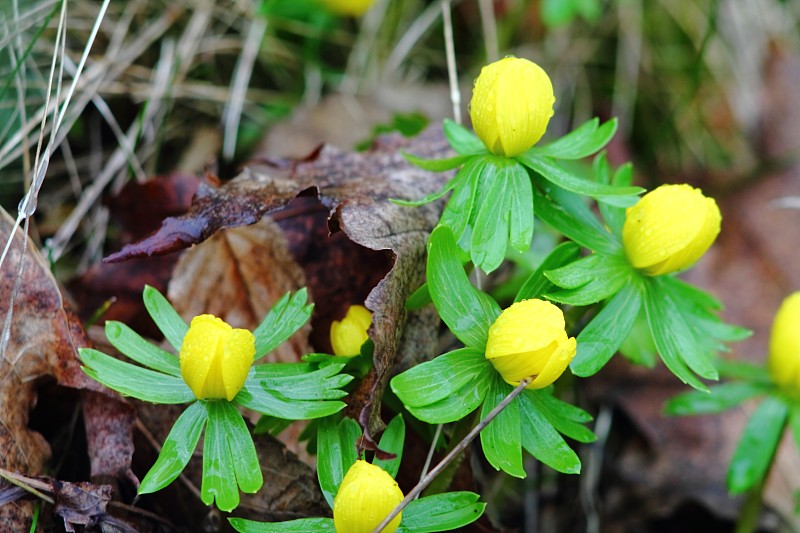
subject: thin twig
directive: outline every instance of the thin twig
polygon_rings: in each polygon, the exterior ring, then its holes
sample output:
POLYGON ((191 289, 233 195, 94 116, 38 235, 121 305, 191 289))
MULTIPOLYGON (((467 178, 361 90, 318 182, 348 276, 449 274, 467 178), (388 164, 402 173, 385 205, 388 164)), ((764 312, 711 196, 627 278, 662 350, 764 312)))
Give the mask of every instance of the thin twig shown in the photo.
POLYGON ((461 98, 458 81, 454 48, 453 31, 450 0, 441 0, 441 5, 444 29, 444 36, 447 62, 451 101, 453 106, 453 114, 454 120, 458 125, 462 124, 461 113, 461 98))
MULTIPOLYGON (((12 484, 21 488, 26 491, 47 502, 50 504, 54 504, 55 500, 42 492, 37 488, 33 486, 31 482, 38 481, 33 479, 24 477, 4 469, 0 468, 0 477, 12 484)), ((39 487, 45 490, 44 487, 39 487)))
POLYGON ((460 453, 466 449, 475 438, 487 425, 531 383, 533 377, 526 377, 483 419, 457 444, 445 458, 418 483, 380 524, 374 529, 372 533, 381 533, 386 526, 436 478, 460 453))
POLYGON ((478 0, 485 46, 488 62, 496 62, 499 58, 499 52, 497 31, 493 0, 478 0))
POLYGON ((223 158, 229 161, 233 159, 237 141, 237 134, 243 109, 247 94, 247 90, 259 49, 267 28, 267 21, 265 17, 258 16, 253 19, 247 32, 243 49, 236 66, 230 92, 230 98, 223 113, 224 129, 223 158))
POLYGON ((442 432, 443 424, 438 424, 436 428, 434 436, 427 456, 420 475, 420 481, 422 481, 427 474, 430 467, 435 450, 442 432))

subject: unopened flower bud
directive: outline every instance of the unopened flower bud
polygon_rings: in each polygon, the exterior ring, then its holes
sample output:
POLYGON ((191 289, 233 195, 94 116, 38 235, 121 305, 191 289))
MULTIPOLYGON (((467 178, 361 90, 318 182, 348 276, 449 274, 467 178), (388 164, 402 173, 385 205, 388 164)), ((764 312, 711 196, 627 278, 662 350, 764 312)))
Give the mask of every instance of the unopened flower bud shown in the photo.
POLYGON ((720 231, 721 215, 715 199, 704 196, 701 191, 686 184, 675 185, 662 185, 644 196, 628 210, 622 233, 625 252, 632 266, 651 276, 657 276, 688 268, 708 250, 720 231))
POLYGON ((567 338, 563 312, 552 303, 537 299, 519 301, 503 311, 489 329, 486 351, 486 356, 506 382, 516 386, 525 377, 535 377, 526 388, 535 389, 543 388, 553 383, 565 370, 576 353, 577 346, 575 338, 567 338))
POLYGON ((333 321, 330 331, 330 340, 334 354, 338 356, 354 356, 360 354, 361 347, 368 338, 367 332, 372 322, 372 316, 371 312, 361 305, 351 305, 342 321, 333 321))
POLYGON ((470 115, 475 132, 491 152, 497 155, 512 157, 523 153, 535 144, 544 134, 550 119, 553 115, 554 93, 550 79, 543 69, 536 64, 525 59, 507 57, 483 67, 479 76, 475 82, 470 108, 470 115))
POLYGON ((800 391, 800 291, 794 293, 785 299, 777 312, 773 322, 771 334, 768 367, 769 372, 774 382, 782 386, 800 391))
MULTIPOLYGON (((334 500, 333 517, 336 533, 371 533, 392 510, 403 500, 404 496, 396 481, 384 470, 363 460, 358 460, 350 468, 344 477, 334 500)), ((392 533, 399 527, 403 513, 399 513, 382 531, 382 533, 392 533)))
POLYGON ((212 315, 204 314, 193 318, 188 331, 183 340, 180 352, 181 373, 184 380, 198 399, 223 399, 232 400, 242 388, 254 359, 255 351, 255 336, 245 329, 235 329, 222 320, 212 315))

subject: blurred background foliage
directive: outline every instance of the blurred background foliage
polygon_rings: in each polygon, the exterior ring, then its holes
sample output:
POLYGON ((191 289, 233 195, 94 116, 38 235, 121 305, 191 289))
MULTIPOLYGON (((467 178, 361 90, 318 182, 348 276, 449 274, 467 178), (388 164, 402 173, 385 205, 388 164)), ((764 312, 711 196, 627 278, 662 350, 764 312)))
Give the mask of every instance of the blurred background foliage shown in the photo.
MULTIPOLYGON (((86 253, 79 262, 84 267, 102 254, 102 239, 96 236, 107 222, 99 197, 121 189, 125 182, 176 170, 198 171, 214 161, 225 179, 259 149, 270 126, 299 110, 312 108, 328 94, 369 95, 396 115, 380 124, 364 124, 368 131, 381 131, 453 114, 446 107, 433 114, 418 95, 445 91, 447 73, 440 1, 377 0, 363 18, 339 17, 318 0, 254 0, 165 2, 161 0, 110 1, 57 134, 65 139, 52 154, 42 188, 37 218, 39 238, 49 244, 54 261, 75 247, 86 253), (411 86, 416 96, 393 106, 392 100, 411 86)), ((537 61, 550 73, 557 93, 557 109, 549 134, 560 135, 591 116, 619 116, 621 129, 609 153, 614 161, 634 160, 639 182, 649 187, 663 180, 686 180, 721 189, 758 176, 761 169, 782 161, 764 148, 770 99, 770 69, 798 53, 800 3, 782 0, 465 0, 452 2, 454 45, 465 111, 471 82, 485 62, 510 53, 537 61)), ((103 3, 78 0, 2 0, 0 32, 0 202, 12 212, 31 179, 45 100, 63 103, 103 3), (57 83, 47 86, 55 51, 57 83), (60 23, 66 39, 58 41, 60 23)), ((44 130, 46 141, 54 121, 50 112, 44 130)))

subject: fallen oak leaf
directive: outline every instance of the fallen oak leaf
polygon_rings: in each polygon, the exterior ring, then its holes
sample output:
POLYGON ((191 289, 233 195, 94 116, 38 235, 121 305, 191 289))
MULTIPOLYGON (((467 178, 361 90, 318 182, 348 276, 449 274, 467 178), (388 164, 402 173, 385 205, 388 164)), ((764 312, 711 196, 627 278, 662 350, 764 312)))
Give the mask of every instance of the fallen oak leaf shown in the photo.
MULTIPOLYGON (((435 203, 415 208, 402 207, 389 202, 391 198, 417 199, 440 189, 449 175, 429 172, 412 166, 402 157, 401 150, 423 157, 436 158, 450 155, 449 148, 439 129, 429 129, 417 138, 409 140, 398 135, 383 138, 367 153, 346 153, 326 145, 315 159, 286 165, 256 166, 247 168, 237 177, 219 188, 201 186, 189 211, 183 216, 165 219, 157 232, 136 243, 130 244, 105 259, 111 263, 137 257, 168 253, 203 241, 221 229, 253 224, 266 215, 282 209, 298 196, 315 196, 329 211, 328 225, 331 232, 343 231, 352 242, 371 250, 382 251, 390 255, 392 267, 367 296, 365 304, 373 313, 373 325, 369 333, 375 345, 373 371, 365 377, 350 398, 350 411, 362 421, 368 446, 383 426, 380 416, 380 401, 398 353, 406 319, 405 298, 424 281, 425 247, 429 233, 438 221, 443 204, 435 203)), ((416 356, 431 357, 435 348, 434 343, 426 343, 426 347, 416 356)))

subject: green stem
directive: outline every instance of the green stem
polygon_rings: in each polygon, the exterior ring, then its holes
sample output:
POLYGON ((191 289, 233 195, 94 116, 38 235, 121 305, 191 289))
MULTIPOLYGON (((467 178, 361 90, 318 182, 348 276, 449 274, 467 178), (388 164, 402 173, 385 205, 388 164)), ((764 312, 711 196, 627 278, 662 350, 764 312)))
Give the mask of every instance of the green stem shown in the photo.
POLYGON ((759 483, 750 489, 747 493, 736 524, 735 533, 752 533, 756 530, 761 513, 762 507, 763 491, 766 480, 766 475, 759 483))

